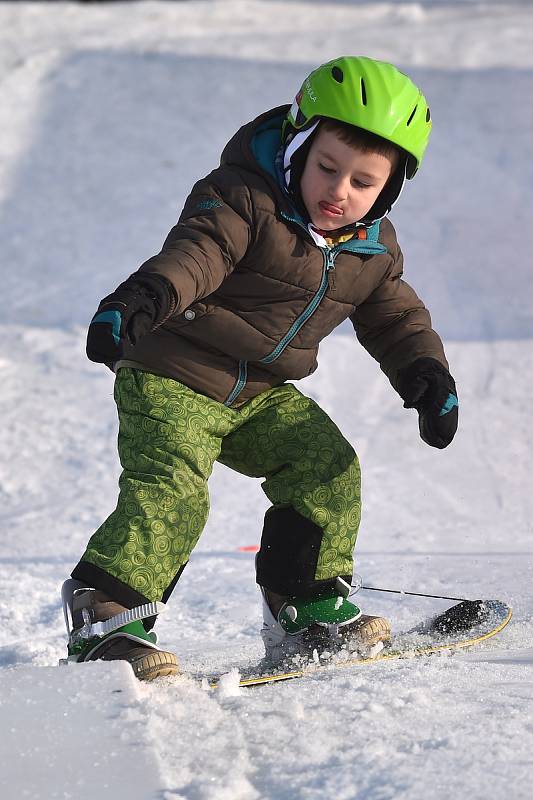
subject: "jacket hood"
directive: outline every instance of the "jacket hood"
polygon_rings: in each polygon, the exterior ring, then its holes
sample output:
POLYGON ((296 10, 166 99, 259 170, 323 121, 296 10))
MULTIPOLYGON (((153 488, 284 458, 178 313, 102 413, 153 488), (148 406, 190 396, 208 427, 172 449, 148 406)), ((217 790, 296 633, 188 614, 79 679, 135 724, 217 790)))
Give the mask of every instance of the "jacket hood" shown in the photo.
POLYGON ((292 210, 289 199, 280 183, 276 162, 276 157, 281 146, 281 135, 282 125, 291 106, 283 105, 270 110, 243 126, 237 131, 224 148, 221 157, 221 165, 226 165, 238 167, 257 173, 268 183, 282 209, 286 211, 292 210))

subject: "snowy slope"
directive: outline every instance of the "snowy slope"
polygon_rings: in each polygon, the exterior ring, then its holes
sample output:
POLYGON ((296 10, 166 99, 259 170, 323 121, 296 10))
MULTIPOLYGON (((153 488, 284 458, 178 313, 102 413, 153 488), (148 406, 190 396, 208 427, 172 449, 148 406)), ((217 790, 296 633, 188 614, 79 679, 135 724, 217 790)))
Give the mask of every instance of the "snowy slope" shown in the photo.
MULTIPOLYGON (((0 523, 0 740, 2 797, 121 797, 133 797, 214 800, 342 798, 356 800, 530 797, 533 778, 531 703, 533 692, 533 520, 531 406, 533 383, 533 304, 529 290, 532 252, 533 10, 531 3, 463 2, 377 3, 219 0, 219 2, 78 4, 0 3, 0 206, 2 301, 0 316, 0 523), (114 506, 118 473, 111 375, 84 357, 85 326, 100 298, 160 247, 192 182, 216 164, 220 149, 236 127, 267 107, 290 100, 309 68, 340 53, 356 52, 396 62, 422 84, 432 107, 434 131, 424 168, 403 196, 393 218, 406 256, 406 276, 426 301, 443 336, 461 397, 461 431, 453 445, 443 453, 429 449, 417 437, 416 422, 346 326, 323 344, 320 369, 300 387, 321 402, 355 446, 363 463, 364 513, 355 566, 368 584, 469 597, 498 597, 514 606, 514 620, 503 634, 478 651, 452 658, 378 665, 250 692, 207 692, 187 678, 135 687, 121 671, 97 666, 52 670, 65 649, 58 588, 80 555, 88 537, 114 506), (69 770, 59 767, 57 742, 69 770)), ((257 482, 218 467, 213 474, 211 520, 158 628, 162 641, 190 666, 201 652, 208 663, 221 667, 217 650, 230 643, 255 648, 260 614, 251 554, 237 548, 258 543, 266 501, 257 482)), ((361 593, 365 611, 388 614, 398 628, 445 604, 361 593)))
POLYGON ((93 663, 65 674, 56 667, 37 668, 29 666, 3 671, 1 683, 1 708, 3 735, 0 740, 2 771, 0 786, 4 798, 30 797, 34 800, 75 797, 79 800, 91 800, 97 796, 96 787, 101 786, 104 797, 122 797, 125 785, 124 774, 128 775, 128 797, 134 800, 146 800, 154 795, 154 789, 159 783, 159 765, 152 747, 144 706, 139 697, 138 684, 129 666, 123 663, 107 665, 93 663))

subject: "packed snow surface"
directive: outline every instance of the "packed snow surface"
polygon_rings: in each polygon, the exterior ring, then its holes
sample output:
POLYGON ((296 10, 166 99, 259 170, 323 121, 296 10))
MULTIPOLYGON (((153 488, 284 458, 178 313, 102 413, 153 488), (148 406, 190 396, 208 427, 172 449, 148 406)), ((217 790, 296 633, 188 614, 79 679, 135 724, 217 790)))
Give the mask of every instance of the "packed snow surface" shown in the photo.
MULTIPOLYGON (((0 320, 0 516, 2 527, 0 550, 0 797, 5 798, 116 798, 174 800, 416 800, 530 798, 533 781, 533 544, 532 438, 533 356, 533 301, 531 292, 533 177, 533 8, 530 2, 301 2, 285 0, 222 0, 215 2, 153 2, 98 4, 0 3, 0 233, 2 293, 0 320), (513 606, 513 620, 502 634, 469 653, 321 672, 302 681, 243 691, 231 661, 238 649, 259 656, 260 602, 254 581, 253 548, 259 541, 266 502, 259 482, 216 468, 211 483, 212 512, 207 528, 159 624, 160 642, 178 654, 184 667, 227 673, 216 692, 189 677, 138 685, 125 665, 55 666, 66 650, 59 591, 93 531, 114 507, 118 472, 112 374, 84 358, 85 329, 98 301, 159 248, 193 182, 217 164, 220 149, 238 126, 269 107, 291 101, 305 74, 320 62, 350 52, 393 61, 423 86, 432 110, 434 133, 423 168, 392 214, 406 258, 406 276, 426 302, 445 343, 461 401, 461 429, 450 449, 430 450, 418 438, 415 412, 407 410, 346 325, 323 343, 319 371, 299 386, 324 406, 361 455, 364 510, 355 566, 367 585, 471 598, 497 598, 513 606)), ((363 591, 357 596, 365 612, 388 615, 397 631, 450 603, 363 591)))

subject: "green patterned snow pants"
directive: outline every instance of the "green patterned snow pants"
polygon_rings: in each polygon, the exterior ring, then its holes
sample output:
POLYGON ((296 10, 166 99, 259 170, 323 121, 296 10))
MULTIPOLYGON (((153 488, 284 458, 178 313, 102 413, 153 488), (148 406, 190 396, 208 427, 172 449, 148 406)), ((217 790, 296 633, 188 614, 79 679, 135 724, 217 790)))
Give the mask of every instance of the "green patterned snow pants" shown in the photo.
MULTIPOLYGON (((115 398, 119 413, 119 453, 123 470, 117 507, 90 540, 73 577, 88 581, 130 606, 142 600, 166 600, 198 540, 209 512, 208 480, 216 460, 247 476, 265 478, 262 487, 272 505, 271 511, 287 509, 312 532, 317 532, 312 578, 319 583, 352 573, 352 558, 360 517, 360 472, 356 453, 324 411, 289 383, 265 391, 237 408, 229 408, 173 380, 129 368, 119 369, 115 384, 115 398)), ((296 561, 301 543, 295 543, 289 556, 275 556, 296 561)), ((263 560, 268 569, 268 547, 262 542, 263 560)), ((274 542, 284 537, 282 529, 274 531, 274 542)), ((284 565, 285 571, 298 570, 298 563, 284 565)))

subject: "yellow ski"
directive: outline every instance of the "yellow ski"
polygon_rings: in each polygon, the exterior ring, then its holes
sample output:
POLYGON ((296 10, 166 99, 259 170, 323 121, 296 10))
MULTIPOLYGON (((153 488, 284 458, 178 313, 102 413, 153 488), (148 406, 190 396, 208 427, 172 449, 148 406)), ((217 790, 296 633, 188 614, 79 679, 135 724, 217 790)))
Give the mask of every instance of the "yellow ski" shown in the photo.
MULTIPOLYGON (((316 663, 312 662, 296 670, 264 672, 248 667, 242 670, 239 687, 251 687, 306 677, 327 669, 344 669, 352 667, 374 664, 390 660, 428 656, 440 652, 453 651, 474 646, 500 633, 509 622, 512 616, 512 609, 504 603, 496 600, 462 602, 426 623, 408 632, 394 636, 390 644, 373 656, 356 655, 346 658, 316 663)), ((220 676, 209 679, 209 686, 217 687, 220 676)))

